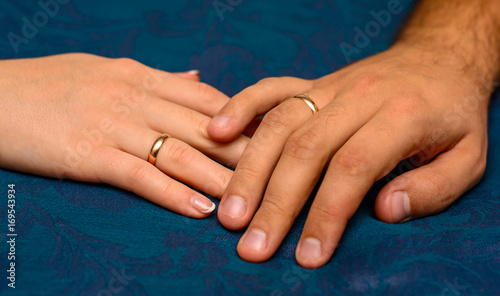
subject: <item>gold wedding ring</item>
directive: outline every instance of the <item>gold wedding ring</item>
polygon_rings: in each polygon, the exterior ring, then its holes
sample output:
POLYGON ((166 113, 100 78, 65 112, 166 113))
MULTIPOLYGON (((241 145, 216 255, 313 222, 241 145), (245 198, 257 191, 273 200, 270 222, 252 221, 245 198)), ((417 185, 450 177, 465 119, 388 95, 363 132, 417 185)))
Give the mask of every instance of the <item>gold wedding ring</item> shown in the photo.
POLYGON ((319 111, 319 109, 318 107, 312 99, 308 96, 304 94, 298 94, 293 97, 293 98, 297 98, 303 100, 308 106, 311 110, 313 114, 313 115, 319 111))
POLYGON ((157 156, 163 144, 170 136, 166 134, 162 134, 157 138, 153 144, 148 157, 148 161, 153 165, 155 165, 157 156))

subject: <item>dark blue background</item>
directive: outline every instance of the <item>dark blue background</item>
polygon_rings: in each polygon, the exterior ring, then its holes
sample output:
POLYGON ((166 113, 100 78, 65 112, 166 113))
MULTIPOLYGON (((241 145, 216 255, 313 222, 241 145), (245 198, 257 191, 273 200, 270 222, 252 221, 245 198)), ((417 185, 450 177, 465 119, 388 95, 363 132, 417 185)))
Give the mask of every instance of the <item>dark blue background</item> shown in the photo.
MULTIPOLYGON (((234 249, 242 233, 229 231, 219 225, 215 213, 203 220, 189 219, 163 209, 133 194, 108 186, 56 180, 0 170, 1 229, 7 233, 7 184, 15 183, 17 192, 16 290, 7 287, 6 271, 0 271, 0 295, 112 295, 113 291, 121 295, 200 295, 204 294, 285 295, 327 294, 338 295, 408 295, 498 295, 500 274, 500 200, 499 137, 500 115, 499 96, 494 96, 490 107, 488 165, 483 181, 442 214, 399 225, 390 225, 378 221, 373 214, 373 200, 381 184, 376 184, 350 222, 335 254, 328 264, 316 270, 305 270, 295 263, 294 251, 305 217, 303 212, 275 256, 265 263, 253 264, 240 260, 234 249)), ((8 33, 22 34, 22 18, 31 19, 41 8, 33 1, 12 1, 0 1, 0 59, 42 56, 70 52, 85 52, 111 57, 130 57, 148 65, 169 71, 201 70, 201 79, 231 96, 264 77, 287 75, 308 78, 319 77, 348 64, 338 45, 343 41, 352 45, 356 27, 362 28, 373 19, 369 12, 386 8, 389 0, 243 1, 220 17, 212 1, 165 1, 155 0, 129 1, 75 0, 61 6, 58 13, 16 52, 8 41, 8 33)), ((401 1, 405 11, 392 16, 390 24, 353 58, 359 59, 383 50, 389 46, 399 25, 411 7, 413 1, 401 1)), ((8 246, 3 242, 0 252, 1 270, 6 270, 8 246)))

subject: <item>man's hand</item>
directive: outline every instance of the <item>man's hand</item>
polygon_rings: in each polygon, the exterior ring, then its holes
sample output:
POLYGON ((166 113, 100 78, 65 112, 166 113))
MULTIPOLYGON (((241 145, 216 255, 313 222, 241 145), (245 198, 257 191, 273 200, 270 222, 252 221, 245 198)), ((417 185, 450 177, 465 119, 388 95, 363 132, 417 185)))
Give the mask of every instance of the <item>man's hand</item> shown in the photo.
POLYGON ((238 246, 238 254, 245 260, 257 262, 270 258, 283 240, 323 172, 327 171, 312 205, 296 253, 297 262, 304 267, 315 268, 325 264, 332 255, 350 218, 373 183, 386 175, 402 160, 412 157, 424 165, 392 180, 380 191, 375 204, 376 215, 384 222, 397 223, 440 212, 479 181, 485 169, 487 145, 487 110, 488 102, 499 67, 499 39, 496 21, 479 21, 483 25, 463 31, 455 18, 460 17, 469 25, 478 13, 491 14, 500 11, 499 1, 483 1, 479 4, 468 1, 432 1, 423 1, 399 42, 387 51, 347 67, 337 72, 313 81, 291 78, 275 78, 265 79, 239 93, 218 113, 209 126, 209 134, 216 140, 229 141, 241 133, 253 117, 269 111, 249 143, 222 198, 218 213, 219 221, 229 229, 241 229, 250 223, 238 246), (320 110, 315 116, 302 100, 290 97, 300 93, 306 94, 315 101, 320 110), (483 41, 489 33, 498 35, 471 46, 466 39, 483 41))

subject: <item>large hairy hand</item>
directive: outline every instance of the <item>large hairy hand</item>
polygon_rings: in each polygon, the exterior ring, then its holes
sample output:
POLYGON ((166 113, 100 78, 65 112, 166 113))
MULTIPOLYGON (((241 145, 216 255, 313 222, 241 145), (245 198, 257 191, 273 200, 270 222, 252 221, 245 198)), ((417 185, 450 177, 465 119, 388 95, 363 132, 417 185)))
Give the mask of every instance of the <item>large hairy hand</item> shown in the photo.
POLYGON ((104 182, 132 191, 157 204, 184 215, 197 218, 206 217, 214 208, 213 203, 207 198, 179 182, 183 182, 211 195, 220 197, 232 175, 231 171, 204 155, 200 151, 228 165, 235 165, 248 141, 248 137, 240 136, 230 143, 224 144, 216 143, 209 138, 206 129, 210 119, 228 100, 226 96, 208 85, 198 82, 197 77, 187 74, 173 74, 150 68, 130 59, 110 59, 84 54, 68 54, 42 58, 0 61, 0 94, 2 105, 0 120, 0 167, 47 176, 94 182, 104 182), (156 138, 165 132, 170 135, 160 150, 155 167, 147 161, 149 152, 156 138))
POLYGON ((237 247, 238 253, 243 259, 250 261, 262 261, 271 257, 281 243, 324 171, 326 172, 308 215, 296 252, 296 260, 304 267, 315 268, 325 264, 332 255, 349 220, 374 182, 386 176, 401 161, 411 157, 422 165, 393 179, 379 192, 375 205, 375 213, 383 222, 396 223, 437 213, 443 210, 479 181, 485 169, 487 145, 487 108, 491 87, 468 74, 451 55, 441 57, 409 46, 396 46, 387 51, 349 66, 337 72, 313 81, 287 77, 265 79, 236 95, 214 118, 209 126, 209 135, 221 142, 235 139, 255 116, 269 111, 249 143, 222 198, 218 214, 219 219, 224 226, 231 229, 241 229, 249 224, 237 247), (306 94, 316 102, 320 111, 313 115, 310 108, 301 99, 290 98, 299 93, 306 94))

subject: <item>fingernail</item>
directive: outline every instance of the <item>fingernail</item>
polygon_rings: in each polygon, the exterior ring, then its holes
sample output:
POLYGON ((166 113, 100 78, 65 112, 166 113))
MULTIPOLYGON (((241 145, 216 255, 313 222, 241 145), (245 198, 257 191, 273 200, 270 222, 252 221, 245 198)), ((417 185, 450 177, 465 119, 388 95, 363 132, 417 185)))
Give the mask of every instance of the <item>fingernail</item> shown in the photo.
POLYGON ((267 243, 266 240, 266 234, 264 231, 257 229, 251 229, 249 230, 248 230, 242 242, 242 244, 246 245, 249 248, 257 251, 265 249, 267 243))
POLYGON ((409 218, 411 213, 410 208, 410 203, 409 198, 407 192, 403 191, 397 191, 392 194, 391 207, 392 217, 394 222, 397 223, 401 222, 406 219, 409 218))
POLYGON ((244 199, 239 196, 234 195, 230 196, 229 196, 222 206, 222 210, 224 214, 234 218, 236 218, 240 217, 244 215, 246 210, 246 203, 244 199))
POLYGON ((191 206, 200 212, 205 214, 207 213, 211 213, 215 208, 215 204, 207 198, 203 196, 196 195, 191 198, 191 206))
POLYGON ((224 115, 219 115, 217 116, 216 116, 212 119, 211 124, 220 128, 224 128, 228 126, 229 124, 229 117, 228 117, 224 115))
POLYGON ((303 258, 314 259, 320 257, 321 253, 321 244, 319 240, 318 239, 309 237, 304 240, 303 241, 300 247, 299 256, 303 258))
POLYGON ((199 75, 200 71, 198 70, 189 70, 191 71, 187 71, 186 74, 193 75, 199 75))

